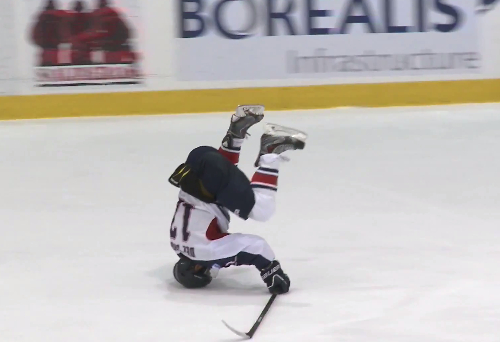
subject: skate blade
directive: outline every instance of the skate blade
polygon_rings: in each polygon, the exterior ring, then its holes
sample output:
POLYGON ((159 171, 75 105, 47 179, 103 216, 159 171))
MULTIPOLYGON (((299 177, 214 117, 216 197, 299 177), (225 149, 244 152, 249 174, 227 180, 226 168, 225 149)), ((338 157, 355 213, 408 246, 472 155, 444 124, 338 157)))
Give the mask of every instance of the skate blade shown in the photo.
POLYGON ((278 136, 290 136, 297 139, 298 140, 305 142, 308 137, 308 135, 304 132, 293 128, 271 123, 266 123, 264 126, 264 132, 271 135, 278 136))
POLYGON ((263 115, 265 110, 265 106, 264 105, 256 104, 250 104, 248 105, 240 105, 237 107, 235 115, 238 117, 244 117, 249 114, 259 115, 263 115))

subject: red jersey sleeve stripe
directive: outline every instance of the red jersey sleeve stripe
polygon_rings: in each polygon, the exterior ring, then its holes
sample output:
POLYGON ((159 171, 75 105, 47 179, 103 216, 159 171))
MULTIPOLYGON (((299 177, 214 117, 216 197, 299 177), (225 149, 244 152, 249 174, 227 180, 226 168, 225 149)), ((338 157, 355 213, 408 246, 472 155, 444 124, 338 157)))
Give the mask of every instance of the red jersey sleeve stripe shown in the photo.
POLYGON ((225 157, 232 163, 236 165, 239 161, 239 150, 231 151, 227 149, 223 149, 222 146, 220 149, 219 147, 219 152, 225 157))
POLYGON ((251 186, 254 189, 262 189, 271 190, 276 192, 277 191, 277 187, 269 185, 262 184, 258 183, 252 183, 251 186))
POLYGON ((278 176, 256 172, 253 176, 251 182, 254 183, 268 184, 273 186, 277 186, 278 184, 278 176))

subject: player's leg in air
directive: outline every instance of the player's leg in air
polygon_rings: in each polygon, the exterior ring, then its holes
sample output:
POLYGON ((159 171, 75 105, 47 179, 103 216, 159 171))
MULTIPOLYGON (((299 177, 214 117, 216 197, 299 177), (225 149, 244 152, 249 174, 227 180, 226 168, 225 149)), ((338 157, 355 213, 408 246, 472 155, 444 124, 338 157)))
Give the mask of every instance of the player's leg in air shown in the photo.
POLYGON ((228 233, 231 212, 244 220, 251 219, 264 222, 271 218, 274 213, 279 171, 281 162, 288 159, 281 155, 285 151, 305 148, 306 135, 302 132, 276 125, 266 126, 268 129, 261 137, 259 154, 255 163, 257 168, 252 178, 248 179, 244 173, 237 167, 241 149, 249 128, 263 119, 264 107, 259 105, 239 106, 231 118, 231 123, 219 149, 207 146, 200 146, 190 152, 185 162, 180 165, 170 177, 169 182, 179 188, 179 199, 170 230, 171 246, 180 258, 174 267, 174 277, 179 283, 188 288, 198 288, 207 286, 217 274, 219 269, 231 266, 252 265, 258 269, 270 292, 280 294, 288 292, 291 280, 283 271, 270 246, 263 238, 252 234, 228 233))

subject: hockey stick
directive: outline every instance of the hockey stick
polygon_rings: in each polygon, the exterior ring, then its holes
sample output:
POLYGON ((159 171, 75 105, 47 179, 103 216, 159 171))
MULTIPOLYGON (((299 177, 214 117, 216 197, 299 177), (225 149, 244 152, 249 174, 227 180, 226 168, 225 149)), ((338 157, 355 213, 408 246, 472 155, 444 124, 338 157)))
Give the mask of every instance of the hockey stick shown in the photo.
POLYGON ((277 296, 276 294, 273 294, 267 303, 263 310, 254 324, 250 330, 246 333, 241 332, 235 329, 230 326, 223 320, 222 321, 226 327, 239 336, 247 339, 251 339, 257 330, 265 316, 266 315, 277 296))

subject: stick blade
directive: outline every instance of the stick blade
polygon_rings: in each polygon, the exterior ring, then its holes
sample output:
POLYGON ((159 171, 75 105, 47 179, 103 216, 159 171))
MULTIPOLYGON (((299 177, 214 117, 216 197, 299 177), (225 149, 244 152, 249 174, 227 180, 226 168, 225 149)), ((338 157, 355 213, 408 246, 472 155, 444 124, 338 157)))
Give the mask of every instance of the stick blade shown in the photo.
POLYGON ((245 339, 250 339, 251 337, 247 334, 239 331, 233 328, 229 325, 223 320, 222 319, 223 324, 230 330, 237 335, 245 339))

